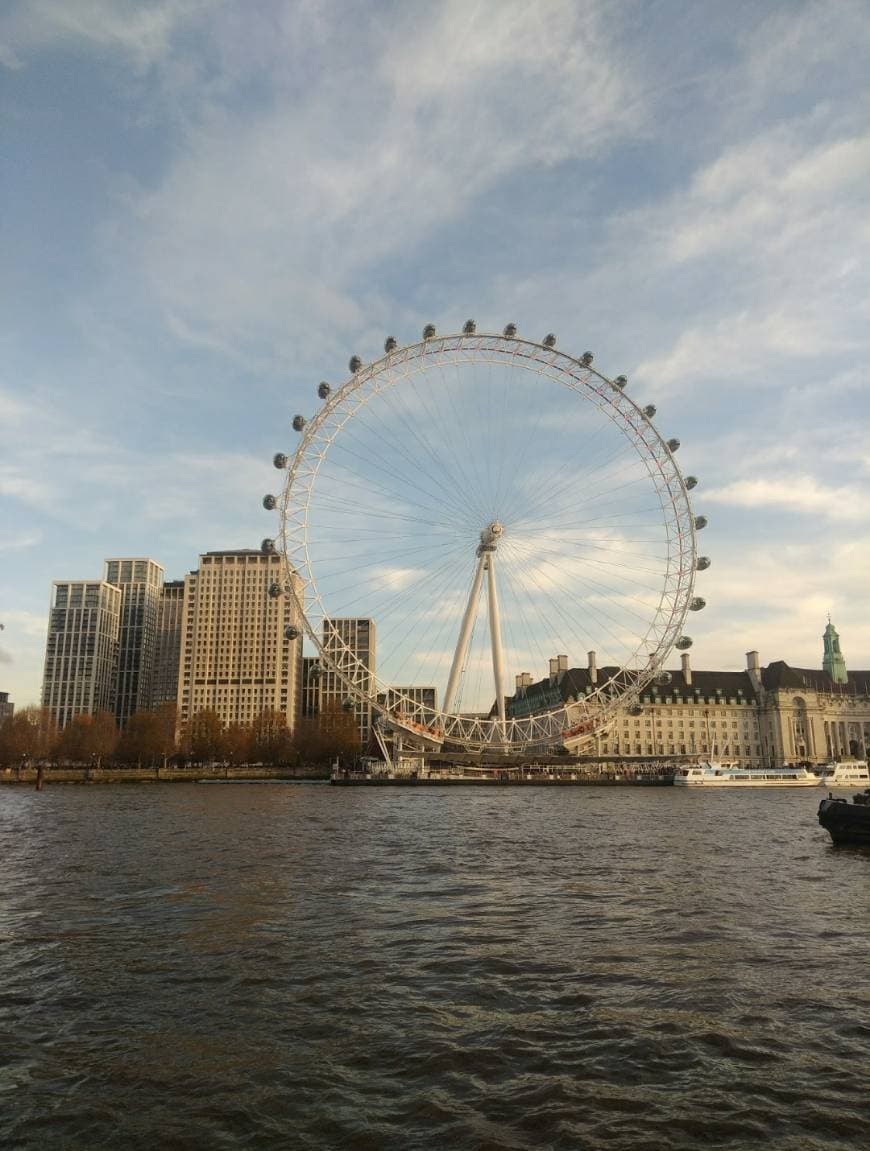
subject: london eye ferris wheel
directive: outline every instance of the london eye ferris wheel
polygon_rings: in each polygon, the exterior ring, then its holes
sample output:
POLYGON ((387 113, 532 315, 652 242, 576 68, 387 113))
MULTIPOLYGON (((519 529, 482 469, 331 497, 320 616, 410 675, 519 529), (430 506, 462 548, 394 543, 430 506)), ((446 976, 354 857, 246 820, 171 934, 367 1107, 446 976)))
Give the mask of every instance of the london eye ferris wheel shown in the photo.
POLYGON ((374 363, 351 358, 348 378, 336 388, 321 382, 317 414, 292 418, 299 439, 295 452, 275 455, 274 466, 287 473, 282 492, 262 501, 280 514, 279 537, 285 565, 284 594, 295 597, 309 642, 350 699, 371 706, 392 726, 433 747, 518 749, 559 744, 586 719, 599 730, 654 679, 668 678, 662 667, 672 648, 687 649, 692 641, 683 631, 688 612, 705 606, 694 593, 695 574, 710 563, 696 552, 696 533, 707 521, 693 514, 689 493, 698 481, 681 473, 675 458, 680 441, 663 438, 653 423, 656 408, 633 401, 624 376, 609 377, 594 367, 591 352, 575 357, 557 349, 553 334, 538 342, 520 337, 512 323, 499 334, 479 333, 469 320, 458 334, 441 336, 428 324, 420 341, 402 347, 390 336, 374 363), (545 678, 554 656, 575 665, 593 652, 601 672, 573 696, 540 687, 533 708, 519 701, 526 685, 545 678), (372 619, 377 628, 377 659, 374 673, 337 622, 350 617, 372 619))

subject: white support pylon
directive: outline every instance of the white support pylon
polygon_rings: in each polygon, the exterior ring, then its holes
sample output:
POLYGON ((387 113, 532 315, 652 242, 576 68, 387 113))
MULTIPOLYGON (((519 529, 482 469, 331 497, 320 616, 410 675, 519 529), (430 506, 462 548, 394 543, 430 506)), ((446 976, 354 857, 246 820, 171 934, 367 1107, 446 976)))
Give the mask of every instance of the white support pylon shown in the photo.
POLYGON ((504 682, 503 652, 495 570, 495 557, 497 542, 504 532, 501 522, 493 521, 480 535, 480 543, 477 549, 478 561, 469 597, 463 617, 458 641, 446 688, 443 707, 445 712, 450 712, 461 674, 466 661, 471 634, 476 617, 484 572, 487 572, 487 592, 494 685, 501 732, 504 740, 506 724, 506 710, 503 686, 504 682))
POLYGON ((463 618, 458 641, 446 688, 443 707, 445 712, 450 712, 457 686, 466 657, 472 629, 476 616, 485 563, 484 557, 481 555, 478 561, 468 601, 463 618))
POLYGON ((506 718, 506 706, 504 692, 504 669, 499 607, 496 587, 495 564, 495 555, 494 551, 486 557, 488 577, 487 583, 490 633, 491 642, 494 685, 496 696, 496 705, 498 714, 502 740, 505 738, 506 718))

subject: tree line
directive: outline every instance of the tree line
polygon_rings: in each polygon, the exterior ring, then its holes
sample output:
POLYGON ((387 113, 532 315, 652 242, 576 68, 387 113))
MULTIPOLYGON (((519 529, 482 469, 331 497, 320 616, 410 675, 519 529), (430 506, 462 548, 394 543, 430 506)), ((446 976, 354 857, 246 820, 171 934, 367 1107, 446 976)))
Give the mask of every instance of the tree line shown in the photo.
POLYGON ((110 712, 76 715, 61 731, 46 708, 24 707, 0 724, 0 766, 15 767, 25 763, 64 763, 93 766, 159 766, 170 762, 178 764, 219 762, 232 764, 317 765, 351 759, 361 751, 355 718, 336 705, 315 717, 301 719, 291 733, 282 712, 267 708, 250 723, 223 723, 216 712, 206 708, 179 727, 175 705, 169 702, 153 710, 141 710, 132 715, 122 733, 118 729, 114 716, 110 712))

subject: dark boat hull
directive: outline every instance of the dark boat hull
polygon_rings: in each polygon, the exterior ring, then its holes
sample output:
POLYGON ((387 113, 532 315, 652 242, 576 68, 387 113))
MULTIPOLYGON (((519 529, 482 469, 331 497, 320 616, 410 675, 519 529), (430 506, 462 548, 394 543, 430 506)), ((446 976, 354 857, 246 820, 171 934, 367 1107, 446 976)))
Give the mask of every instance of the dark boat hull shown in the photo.
POLYGON ((820 801, 818 813, 819 824, 827 830, 835 844, 863 845, 870 846, 870 805, 854 803, 850 804, 844 800, 831 798, 820 801))

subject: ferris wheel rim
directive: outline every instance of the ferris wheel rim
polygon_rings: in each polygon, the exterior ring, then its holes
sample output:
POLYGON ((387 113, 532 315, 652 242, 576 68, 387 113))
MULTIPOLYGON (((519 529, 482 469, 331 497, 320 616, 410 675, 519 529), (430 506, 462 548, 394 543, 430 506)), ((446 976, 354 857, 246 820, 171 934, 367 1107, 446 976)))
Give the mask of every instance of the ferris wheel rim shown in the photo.
POLYGON ((351 375, 334 392, 327 387, 326 401, 310 421, 302 421, 301 438, 290 463, 280 502, 280 533, 285 570, 285 592, 295 599, 302 624, 321 660, 336 674, 350 696, 384 714, 390 724, 425 739, 462 744, 469 749, 492 746, 496 740, 493 720, 435 708, 419 709, 415 700, 398 695, 425 723, 406 721, 405 713, 395 714, 379 704, 377 696, 396 691, 395 685, 383 681, 333 632, 344 658, 342 667, 330 656, 321 633, 309 617, 313 605, 318 608, 322 626, 333 619, 321 597, 309 548, 308 525, 316 479, 333 443, 351 418, 372 399, 417 374, 447 363, 491 363, 517 365, 572 389, 588 401, 594 393, 597 407, 632 444, 644 465, 659 498, 669 548, 659 601, 645 634, 631 658, 644 649, 649 636, 659 636, 644 668, 624 667, 582 700, 567 701, 530 716, 510 719, 500 738, 514 747, 557 741, 579 714, 611 719, 617 707, 638 696, 658 671, 677 640, 692 600, 697 557, 694 517, 686 483, 669 444, 653 423, 654 407, 641 408, 616 381, 592 367, 590 354, 575 358, 550 344, 508 334, 465 332, 443 336, 429 335, 411 344, 388 346, 383 356, 365 365, 351 360, 351 375), (363 690, 353 672, 364 672, 370 690, 363 690))

